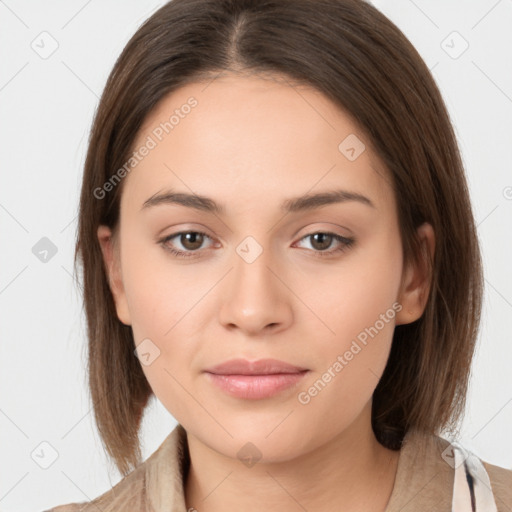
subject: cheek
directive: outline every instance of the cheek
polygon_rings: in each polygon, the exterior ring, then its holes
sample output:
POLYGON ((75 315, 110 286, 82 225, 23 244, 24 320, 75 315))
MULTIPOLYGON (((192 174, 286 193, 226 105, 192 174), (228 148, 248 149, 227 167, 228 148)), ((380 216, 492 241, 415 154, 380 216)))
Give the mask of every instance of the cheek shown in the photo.
POLYGON ((398 295, 402 266, 399 239, 389 236, 380 238, 379 243, 374 243, 371 250, 361 250, 337 268, 336 272, 330 271, 329 276, 319 276, 315 293, 310 292, 306 301, 321 319, 324 325, 320 326, 323 333, 319 340, 322 356, 312 380, 320 378, 319 388, 325 382, 330 389, 324 396, 333 393, 350 401, 364 403, 363 397, 369 398, 385 367, 390 351, 396 315, 402 306, 395 301, 398 295))
POLYGON ((190 403, 190 396, 186 391, 190 386, 190 376, 196 365, 195 358, 200 349, 199 343, 202 338, 195 333, 200 329, 203 314, 201 299, 211 287, 212 277, 199 275, 194 269, 194 265, 177 265, 172 263, 161 247, 141 244, 131 233, 127 233, 123 240, 124 244, 122 256, 123 279, 131 320, 131 324, 135 345, 140 348, 139 353, 142 369, 154 393, 167 409, 176 417, 181 417, 186 411, 185 405, 190 403), (150 355, 141 357, 141 353, 150 355))
MULTIPOLYGON (((131 296, 132 330, 136 345, 147 347, 150 357, 149 364, 144 364, 144 358, 139 355, 142 369, 151 388, 158 399, 175 418, 187 418, 190 413, 191 372, 194 367, 195 356, 200 350, 198 343, 198 337, 193 335, 194 305, 187 294, 178 294, 173 286, 161 287, 153 285, 152 278, 141 279, 137 292, 131 296)), ((134 288, 137 281, 133 281, 134 288)))
POLYGON ((392 307, 398 295, 402 269, 400 242, 391 235, 387 237, 381 236, 366 247, 359 248, 349 255, 339 265, 335 265, 315 274, 314 280, 304 284, 302 295, 304 301, 323 322, 321 329, 325 333, 322 337, 327 340, 330 336, 332 341, 343 343, 352 338, 366 328, 371 326, 392 307), (310 286, 312 281, 316 286, 310 286))
POLYGON ((136 341, 141 337, 153 337, 157 340, 165 340, 173 337, 174 332, 182 330, 194 308, 208 288, 211 280, 197 271, 197 266, 190 264, 179 265, 156 241, 143 241, 143 234, 137 234, 135 230, 125 234, 122 259, 123 279, 126 295, 136 341))

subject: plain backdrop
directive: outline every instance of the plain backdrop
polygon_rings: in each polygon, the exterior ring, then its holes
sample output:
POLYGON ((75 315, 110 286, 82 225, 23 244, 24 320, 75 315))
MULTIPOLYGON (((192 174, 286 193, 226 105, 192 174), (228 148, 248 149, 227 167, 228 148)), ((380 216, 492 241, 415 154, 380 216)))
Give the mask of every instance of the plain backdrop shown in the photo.
MULTIPOLYGON (((164 2, 125 0, 73 0, 48 2, 0 0, 0 141, 1 153, 0 219, 1 231, 0 300, 1 321, 0 356, 0 511, 38 511, 60 504, 91 499, 106 491, 121 478, 106 456, 93 421, 85 373, 85 333, 81 299, 71 276, 78 199, 86 145, 92 118, 107 77, 119 53, 140 24, 164 2), (37 244, 45 244, 49 251, 46 263, 38 257, 37 244)), ((440 87, 456 130, 465 163, 485 266, 486 288, 480 339, 472 370, 471 385, 461 441, 470 450, 491 463, 512 469, 512 270, 512 4, 512 0, 376 0, 375 5, 397 24, 420 52, 440 87)), ((145 416, 141 436, 145 458, 155 450, 177 423, 156 400, 145 416)))

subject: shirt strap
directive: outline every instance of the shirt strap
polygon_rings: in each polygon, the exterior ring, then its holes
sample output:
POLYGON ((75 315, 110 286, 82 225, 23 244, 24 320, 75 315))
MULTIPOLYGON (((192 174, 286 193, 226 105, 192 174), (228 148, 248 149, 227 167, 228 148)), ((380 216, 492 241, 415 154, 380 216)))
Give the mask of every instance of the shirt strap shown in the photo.
POLYGON ((452 512, 498 512, 489 477, 487 472, 481 460, 474 454, 459 444, 454 442, 450 445, 454 452, 453 465, 455 472, 452 505, 452 512))

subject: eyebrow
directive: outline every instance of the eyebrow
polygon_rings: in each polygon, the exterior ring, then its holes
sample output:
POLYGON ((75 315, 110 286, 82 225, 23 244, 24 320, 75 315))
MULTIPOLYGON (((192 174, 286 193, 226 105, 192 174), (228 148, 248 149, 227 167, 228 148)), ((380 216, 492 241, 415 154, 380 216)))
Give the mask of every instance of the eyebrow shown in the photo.
MULTIPOLYGON (((296 212, 310 210, 332 204, 350 202, 359 202, 372 208, 376 209, 374 203, 367 197, 359 193, 340 189, 311 194, 307 194, 302 196, 287 199, 281 203, 281 212, 296 212)), ((160 205, 167 204, 176 204, 202 211, 221 215, 225 213, 225 207, 211 198, 195 194, 190 194, 171 190, 167 190, 153 195, 144 202, 141 210, 160 205)))

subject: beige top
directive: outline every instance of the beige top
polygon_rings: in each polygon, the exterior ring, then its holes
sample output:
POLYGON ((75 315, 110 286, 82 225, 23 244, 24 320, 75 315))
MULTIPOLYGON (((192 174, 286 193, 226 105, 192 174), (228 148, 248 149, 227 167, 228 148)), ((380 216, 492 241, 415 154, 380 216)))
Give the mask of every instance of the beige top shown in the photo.
MULTIPOLYGON (((188 470, 189 460, 185 430, 179 423, 153 454, 112 488, 91 502, 75 503, 59 506, 45 512, 115 512, 187 512, 184 496, 184 477, 188 470)), ((450 464, 450 442, 439 436, 427 436, 411 429, 405 437, 400 454, 394 486, 385 512, 417 512, 428 511, 447 512, 452 511, 452 504, 456 463, 450 464)), ((488 475, 498 512, 512 512, 512 469, 506 469, 481 461, 488 475)), ((471 507, 460 509, 469 512, 480 510, 487 512, 492 509, 471 507)), ((482 486, 476 477, 475 487, 482 486)), ((463 466, 459 464, 461 471, 463 466)))

